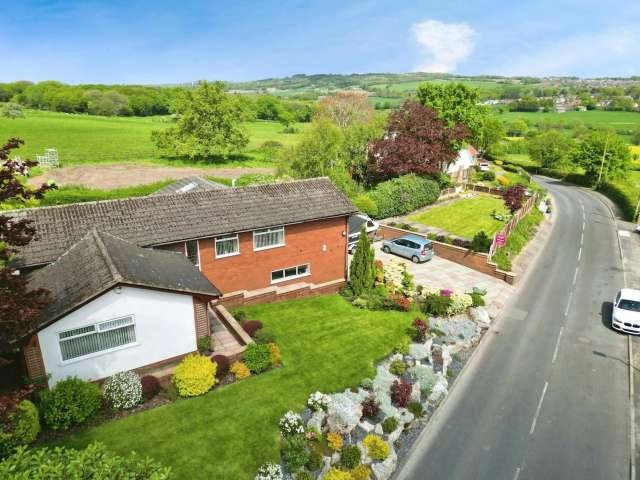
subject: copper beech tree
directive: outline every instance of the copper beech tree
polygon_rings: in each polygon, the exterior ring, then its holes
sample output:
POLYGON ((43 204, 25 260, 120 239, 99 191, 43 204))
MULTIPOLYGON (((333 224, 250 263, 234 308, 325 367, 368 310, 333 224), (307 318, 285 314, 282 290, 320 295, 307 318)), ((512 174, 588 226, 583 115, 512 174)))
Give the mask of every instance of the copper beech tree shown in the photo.
POLYGON ((456 145, 469 136, 466 128, 459 123, 449 127, 444 121, 439 119, 436 111, 415 101, 408 100, 401 107, 390 115, 387 131, 382 138, 372 143, 369 152, 369 174, 376 179, 380 180, 410 173, 421 175, 434 175, 444 170, 458 155, 456 145))
MULTIPOLYGON (((0 352, 5 352, 11 349, 12 342, 30 331, 34 325, 41 310, 48 304, 48 292, 43 289, 29 290, 26 279, 12 266, 12 261, 20 247, 26 246, 34 237, 36 233, 31 221, 27 219, 15 220, 5 215, 0 215, 0 352)), ((22 203, 32 198, 41 199, 45 192, 56 187, 52 185, 43 185, 36 189, 29 188, 20 181, 19 177, 27 174, 28 169, 36 165, 34 161, 9 160, 10 151, 20 147, 23 141, 13 138, 0 148, 0 205, 4 202, 22 203)))

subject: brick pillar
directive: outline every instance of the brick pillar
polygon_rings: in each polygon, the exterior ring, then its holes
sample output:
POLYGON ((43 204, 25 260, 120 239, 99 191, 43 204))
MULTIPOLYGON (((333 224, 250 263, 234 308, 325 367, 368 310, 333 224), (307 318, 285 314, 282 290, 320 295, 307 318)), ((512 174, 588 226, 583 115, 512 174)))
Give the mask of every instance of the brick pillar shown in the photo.
POLYGON ((193 296, 194 314, 195 323, 196 331, 196 339, 210 335, 209 327, 209 323, 207 307, 207 303, 193 296))
POLYGON ((22 350, 28 376, 33 380, 41 380, 46 378, 46 372, 37 335, 34 335, 30 340, 28 344, 24 346, 22 350))

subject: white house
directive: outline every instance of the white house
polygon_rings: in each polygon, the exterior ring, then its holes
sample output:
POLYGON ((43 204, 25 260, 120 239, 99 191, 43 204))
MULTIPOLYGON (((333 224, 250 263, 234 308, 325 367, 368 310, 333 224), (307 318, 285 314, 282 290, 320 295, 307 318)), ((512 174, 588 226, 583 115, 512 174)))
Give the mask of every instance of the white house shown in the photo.
POLYGON ((197 350, 197 339, 210 334, 206 304, 221 294, 190 262, 186 256, 175 253, 141 248, 108 234, 93 230, 55 262, 31 274, 29 282, 32 288, 42 287, 50 291, 51 302, 43 313, 43 321, 23 349, 28 372, 31 378, 48 376, 50 386, 67 377, 74 376, 90 381, 100 380, 122 371, 156 367, 173 362, 197 350))
POLYGON ((472 146, 470 145, 465 148, 459 150, 456 160, 447 167, 447 173, 453 181, 460 183, 465 183, 469 181, 471 173, 478 160, 478 151, 472 146))

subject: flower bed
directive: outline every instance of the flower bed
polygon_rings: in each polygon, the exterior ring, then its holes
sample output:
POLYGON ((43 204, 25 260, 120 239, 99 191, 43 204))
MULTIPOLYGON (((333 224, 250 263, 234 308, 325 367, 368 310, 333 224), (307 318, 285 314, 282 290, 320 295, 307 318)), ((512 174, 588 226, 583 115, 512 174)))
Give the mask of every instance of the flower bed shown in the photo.
MULTIPOLYGON (((264 464, 255 480, 288 478, 300 479, 347 480, 366 479, 385 480, 390 478, 431 416, 447 394, 451 382, 460 371, 491 321, 481 307, 471 307, 471 295, 459 295, 450 291, 437 291, 438 295, 450 298, 459 305, 454 316, 415 320, 410 331, 413 339, 401 343, 393 354, 378 364, 374 379, 363 379, 359 388, 331 394, 311 393, 305 410, 298 413, 289 410, 280 420, 281 442, 281 464, 264 464)), ((437 293, 420 289, 420 293, 414 292, 413 297, 437 293)))

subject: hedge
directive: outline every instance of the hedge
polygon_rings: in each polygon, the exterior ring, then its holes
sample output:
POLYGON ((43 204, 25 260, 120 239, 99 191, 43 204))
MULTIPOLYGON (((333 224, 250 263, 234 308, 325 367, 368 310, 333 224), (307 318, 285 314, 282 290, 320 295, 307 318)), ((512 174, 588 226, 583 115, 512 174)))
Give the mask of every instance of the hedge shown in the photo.
POLYGON ((369 197, 377 206, 378 212, 375 218, 385 218, 402 215, 406 214, 433 203, 437 200, 440 194, 440 189, 437 182, 410 174, 379 183, 373 190, 369 192, 369 197))

